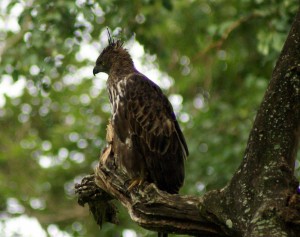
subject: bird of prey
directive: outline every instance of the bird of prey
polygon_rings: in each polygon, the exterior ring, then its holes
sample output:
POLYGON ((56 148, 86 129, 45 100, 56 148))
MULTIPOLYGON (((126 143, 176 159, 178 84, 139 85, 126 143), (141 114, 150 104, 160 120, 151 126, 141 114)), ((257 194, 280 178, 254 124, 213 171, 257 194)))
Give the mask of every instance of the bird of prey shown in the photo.
POLYGON ((100 72, 108 73, 107 87, 112 108, 111 124, 113 128, 115 141, 113 145, 114 153, 117 158, 120 165, 126 172, 132 181, 129 189, 146 181, 155 184, 159 189, 175 195, 183 184, 184 178, 184 162, 188 154, 188 148, 185 139, 177 121, 171 104, 158 86, 135 68, 133 61, 129 53, 123 46, 123 42, 119 40, 115 41, 109 36, 108 45, 101 53, 97 59, 96 64, 93 70, 94 75, 100 72))

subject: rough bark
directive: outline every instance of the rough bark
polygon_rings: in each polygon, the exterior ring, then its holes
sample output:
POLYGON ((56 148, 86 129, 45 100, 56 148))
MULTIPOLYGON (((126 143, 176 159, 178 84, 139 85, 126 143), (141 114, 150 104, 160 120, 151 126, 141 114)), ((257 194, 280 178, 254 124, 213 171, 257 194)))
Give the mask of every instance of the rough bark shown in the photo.
POLYGON ((145 228, 155 231, 202 236, 299 236, 300 226, 300 196, 297 192, 298 183, 293 174, 300 128, 300 10, 296 17, 281 54, 274 69, 271 80, 255 120, 241 164, 228 185, 222 189, 211 191, 200 197, 173 195, 160 191, 152 184, 145 184, 141 187, 128 192, 127 187, 128 179, 125 174, 121 172, 115 164, 111 144, 113 137, 109 136, 107 148, 103 153, 94 176, 87 177, 82 184, 76 186, 80 204, 88 203, 97 219, 97 223, 101 224, 102 220, 116 222, 115 210, 110 200, 114 198, 121 202, 127 209, 133 221, 145 228), (109 203, 107 207, 103 210, 103 203, 109 203))

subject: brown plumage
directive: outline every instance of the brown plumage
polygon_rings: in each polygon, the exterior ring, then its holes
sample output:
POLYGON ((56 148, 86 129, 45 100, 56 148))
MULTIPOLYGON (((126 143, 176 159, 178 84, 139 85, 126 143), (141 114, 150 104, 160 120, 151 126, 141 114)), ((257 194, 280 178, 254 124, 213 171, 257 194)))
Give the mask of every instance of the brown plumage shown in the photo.
POLYGON ((173 109, 167 98, 156 84, 135 69, 133 62, 127 50, 122 47, 122 41, 115 42, 110 39, 109 44, 102 52, 98 58, 93 71, 94 75, 100 72, 104 72, 109 75, 107 85, 110 101, 112 105, 112 114, 111 121, 115 137, 113 148, 118 160, 131 179, 136 180, 141 180, 155 183, 158 188, 170 193, 177 193, 183 184, 184 178, 184 161, 188 155, 188 149, 185 140, 175 116, 173 109))

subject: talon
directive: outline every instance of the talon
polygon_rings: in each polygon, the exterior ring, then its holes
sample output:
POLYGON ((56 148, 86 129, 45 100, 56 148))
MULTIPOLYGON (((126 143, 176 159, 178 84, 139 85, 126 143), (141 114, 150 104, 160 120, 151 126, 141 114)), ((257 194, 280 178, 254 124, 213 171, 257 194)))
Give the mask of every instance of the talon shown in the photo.
POLYGON ((82 179, 81 184, 78 185, 88 184, 86 183, 94 182, 94 177, 95 177, 93 173, 92 175, 90 175, 86 176, 82 179))
POLYGON ((133 188, 138 187, 144 182, 143 178, 139 177, 131 180, 128 188, 127 189, 128 191, 132 191, 133 188))

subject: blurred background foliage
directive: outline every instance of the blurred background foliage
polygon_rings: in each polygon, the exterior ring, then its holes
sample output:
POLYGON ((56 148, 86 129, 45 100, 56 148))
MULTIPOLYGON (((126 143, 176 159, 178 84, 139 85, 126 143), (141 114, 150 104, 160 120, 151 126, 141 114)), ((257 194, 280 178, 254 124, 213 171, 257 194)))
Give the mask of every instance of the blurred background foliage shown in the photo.
MULTIPOLYGON (((11 0, 0 3, 0 130, 0 217, 2 221, 21 215, 36 217, 49 236, 53 236, 56 227, 72 236, 125 236, 133 230, 140 236, 156 236, 152 232, 141 229, 131 221, 126 211, 120 206, 120 226, 105 224, 101 232, 86 208, 77 205, 73 187, 85 175, 91 173, 105 142, 105 128, 110 112, 105 85, 105 74, 93 78, 92 69, 98 53, 107 45, 107 25, 115 37, 120 37, 127 42, 126 46, 132 54, 140 52, 137 65, 141 65, 144 73, 164 88, 174 106, 188 143, 190 155, 186 163, 186 180, 181 194, 201 195, 208 190, 224 187, 230 179, 241 161, 253 120, 269 81, 273 69, 298 7, 297 1, 289 0, 191 0, 183 1, 161 0, 135 0, 131 1, 115 0, 72 0, 59 1, 37 0, 11 0)), ((296 175, 300 173, 297 162, 296 175)))

